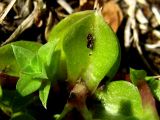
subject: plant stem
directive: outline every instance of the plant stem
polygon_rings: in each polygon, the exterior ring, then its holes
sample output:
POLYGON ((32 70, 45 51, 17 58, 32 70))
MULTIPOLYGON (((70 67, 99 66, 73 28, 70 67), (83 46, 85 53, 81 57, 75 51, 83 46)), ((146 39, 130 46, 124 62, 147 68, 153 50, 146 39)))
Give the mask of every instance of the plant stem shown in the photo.
POLYGON ((58 118, 57 120, 62 120, 67 114, 68 113, 74 108, 67 103, 64 108, 62 112, 58 118))
POLYGON ((88 109, 86 105, 86 99, 88 94, 88 90, 86 86, 83 82, 80 82, 76 84, 72 90, 69 98, 69 101, 68 101, 70 105, 77 109, 81 114, 83 116, 84 120, 92 120, 92 115, 90 111, 88 109))
POLYGON ((91 113, 88 109, 86 105, 84 107, 79 109, 80 112, 84 119, 85 120, 94 120, 92 118, 92 114, 91 113))

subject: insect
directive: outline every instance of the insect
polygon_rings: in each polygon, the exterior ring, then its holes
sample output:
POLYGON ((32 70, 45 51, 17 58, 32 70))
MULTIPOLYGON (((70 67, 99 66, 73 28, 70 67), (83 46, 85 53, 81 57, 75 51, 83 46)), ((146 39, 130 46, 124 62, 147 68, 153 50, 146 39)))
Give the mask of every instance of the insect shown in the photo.
POLYGON ((94 43, 94 39, 92 35, 92 34, 89 33, 87 37, 87 48, 93 49, 94 43))

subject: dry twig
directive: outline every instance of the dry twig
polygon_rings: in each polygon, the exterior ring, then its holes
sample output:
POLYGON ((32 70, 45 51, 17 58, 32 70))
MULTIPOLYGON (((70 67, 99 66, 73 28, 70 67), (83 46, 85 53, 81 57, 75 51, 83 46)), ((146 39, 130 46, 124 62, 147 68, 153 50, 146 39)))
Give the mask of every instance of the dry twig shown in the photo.
POLYGON ((155 16, 155 18, 156 18, 159 25, 160 25, 160 13, 158 9, 154 6, 152 6, 152 11, 155 16))
MULTIPOLYGON (((126 0, 125 1, 126 3, 129 7, 127 13, 129 17, 127 21, 127 23, 125 29, 125 42, 124 44, 126 48, 130 48, 130 44, 131 46, 130 42, 131 43, 133 39, 134 44, 135 42, 136 48, 141 58, 147 67, 153 74, 157 75, 157 72, 152 69, 152 68, 146 59, 143 54, 143 52, 139 43, 139 36, 137 28, 136 17, 136 9, 137 1, 135 0, 130 1, 126 0), (133 31, 133 34, 131 34, 131 31, 133 31)), ((142 14, 143 13, 139 13, 142 15, 140 16, 143 16, 143 21, 146 25, 147 22, 147 18, 146 20, 143 15, 142 14)), ((138 20, 142 22, 139 17, 138 15, 138 20)))
POLYGON ((59 0, 57 1, 69 14, 73 13, 74 10, 72 8, 65 0, 59 0))
POLYGON ((0 45, 2 46, 14 40, 23 32, 34 24, 35 20, 35 18, 37 18, 42 11, 43 9, 43 3, 42 5, 41 1, 36 1, 38 2, 34 2, 34 9, 30 15, 24 20, 12 34, 5 42, 0 45))
POLYGON ((0 23, 1 25, 3 21, 13 6, 15 4, 16 0, 11 0, 11 2, 9 4, 4 10, 1 14, 0 17, 0 23))

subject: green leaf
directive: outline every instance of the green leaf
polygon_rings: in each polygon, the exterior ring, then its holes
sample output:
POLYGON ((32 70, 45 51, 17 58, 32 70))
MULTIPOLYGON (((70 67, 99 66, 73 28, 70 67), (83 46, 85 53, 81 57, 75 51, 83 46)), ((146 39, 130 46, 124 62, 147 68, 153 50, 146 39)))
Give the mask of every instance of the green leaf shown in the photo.
POLYGON ((35 42, 23 41, 17 41, 19 42, 14 42, 1 47, 0 48, 0 57, 1 55, 0 64, 0 71, 2 71, 7 74, 12 76, 16 76, 18 77, 19 75, 20 67, 16 61, 11 45, 15 45, 18 46, 31 50, 32 52, 36 52, 39 48, 42 45, 40 44, 35 42))
POLYGON ((43 83, 39 91, 39 97, 44 107, 47 108, 47 102, 50 89, 51 85, 51 82, 50 81, 47 81, 43 82, 43 83))
POLYGON ((57 41, 57 38, 58 38, 58 41, 62 39, 63 39, 64 36, 66 31, 71 27, 73 27, 71 26, 77 22, 75 21, 78 21, 82 18, 91 13, 93 13, 93 11, 91 10, 87 10, 89 11, 80 12, 72 14, 68 17, 67 16, 67 20, 65 19, 64 19, 52 29, 49 36, 48 41, 57 41), (65 30, 64 28, 65 26, 65 30), (55 36, 59 36, 57 37, 55 36))
POLYGON ((152 76, 149 76, 145 77, 145 79, 149 85, 150 89, 151 89, 152 93, 157 100, 160 101, 160 81, 156 79, 152 76))
POLYGON ((140 117, 143 116, 143 109, 142 104, 141 97, 138 91, 137 87, 130 83, 125 81, 115 81, 117 82, 112 82, 108 85, 104 91, 100 91, 96 92, 96 95, 101 102, 101 106, 100 104, 98 105, 97 103, 97 107, 98 107, 96 111, 93 111, 94 115, 96 118, 97 119, 117 120, 139 120, 140 117))
POLYGON ((3 93, 1 85, 0 86, 0 99, 2 97, 3 93))
POLYGON ((76 22, 80 20, 80 19, 93 12, 88 10, 89 11, 80 12, 72 14, 68 17, 65 19, 64 19, 55 26, 51 31, 49 36, 48 41, 53 41, 57 42, 58 40, 58 44, 56 45, 55 52, 60 53, 60 60, 58 65, 58 69, 56 74, 57 74, 56 78, 62 80, 66 79, 67 75, 67 72, 65 56, 63 50, 63 41, 64 37, 68 34, 67 30, 71 28, 73 24, 78 23, 76 22))
POLYGON ((97 11, 93 11, 93 12, 89 14, 82 18, 70 28, 67 32, 66 36, 64 37, 63 46, 64 52, 66 56, 68 75, 68 79, 72 81, 74 81, 80 78, 83 80, 85 80, 86 84, 89 89, 94 91, 97 87, 102 79, 103 79, 105 75, 111 79, 117 70, 119 66, 120 58, 120 51, 119 44, 117 38, 115 34, 111 29, 105 22, 102 17, 97 11))
POLYGON ((44 65, 40 59, 38 55, 36 55, 29 61, 28 65, 25 66, 21 71, 22 74, 26 74, 30 76, 32 77, 30 78, 44 79, 48 79, 44 65))
POLYGON ((93 91, 95 90, 100 82, 104 77, 106 74, 110 79, 113 77, 117 70, 119 65, 120 59, 120 52, 119 43, 115 34, 111 29, 105 22, 99 12, 100 11, 96 11, 92 10, 94 11, 86 11, 75 13, 67 17, 61 22, 53 29, 49 38, 49 40, 53 40, 54 41, 58 40, 59 41, 57 46, 56 47, 56 51, 60 50, 61 52, 60 62, 59 69, 62 74, 61 76, 65 75, 64 71, 67 71, 63 69, 66 68, 67 70, 68 80, 71 82, 75 82, 79 79, 81 79, 85 81, 88 88, 93 91))
POLYGON ((156 79, 152 76, 146 76, 145 79, 148 83, 149 82, 153 80, 154 80, 156 79))
POLYGON ((10 120, 36 120, 36 119, 32 117, 32 116, 27 113, 17 112, 19 113, 14 113, 11 118, 10 120))
POLYGON ((20 78, 17 83, 16 88, 21 95, 24 96, 28 95, 34 92, 40 88, 42 80, 41 79, 31 78, 33 77, 25 74, 21 74, 20 78))
POLYGON ((20 67, 21 68, 23 68, 30 63, 31 59, 35 56, 35 55, 36 54, 31 51, 25 48, 13 45, 12 46, 12 47, 16 60, 20 67))
POLYGON ((149 105, 148 105, 144 107, 144 114, 143 114, 141 119, 139 120, 159 120, 159 117, 156 111, 149 105))
POLYGON ((134 83, 136 86, 139 80, 145 80, 145 78, 147 74, 144 70, 138 70, 131 68, 130 69, 130 78, 133 84, 134 83))
POLYGON ((152 79, 149 83, 149 85, 153 94, 156 98, 159 102, 160 100, 160 80, 153 79, 155 80, 152 79))
POLYGON ((58 61, 59 63, 60 52, 56 51, 55 52, 55 47, 57 44, 57 42, 53 41, 51 41, 47 43, 41 47, 38 51, 39 58, 40 58, 45 67, 46 72, 49 79, 53 79, 54 76, 57 70, 58 64, 59 64, 58 61))

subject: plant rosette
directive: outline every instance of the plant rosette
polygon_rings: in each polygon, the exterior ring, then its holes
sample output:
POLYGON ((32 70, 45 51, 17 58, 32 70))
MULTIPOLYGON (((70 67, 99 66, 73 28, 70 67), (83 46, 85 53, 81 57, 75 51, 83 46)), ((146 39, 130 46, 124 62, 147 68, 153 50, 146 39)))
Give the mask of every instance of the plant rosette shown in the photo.
MULTIPOLYGON (((24 47, 23 45, 17 45, 16 42, 8 45, 13 49, 8 51, 12 53, 13 60, 18 67, 16 72, 20 76, 16 86, 17 91, 23 96, 26 96, 38 90, 39 90, 39 97, 44 107, 47 108, 47 101, 51 86, 55 87, 56 83, 60 81, 64 81, 68 83, 69 93, 68 99, 61 114, 55 115, 56 119, 59 120, 63 119, 70 112, 75 108, 76 108, 85 120, 100 119, 117 120, 135 120, 144 119, 142 116, 143 112, 143 108, 141 98, 139 92, 137 88, 134 84, 128 82, 124 81, 109 82, 113 77, 119 67, 120 61, 120 48, 119 43, 115 34, 109 26, 105 22, 101 14, 101 10, 87 10, 89 11, 78 12, 70 15, 61 21, 52 29, 47 43, 37 48, 35 51, 28 47, 24 47), (88 98, 95 96, 94 100, 99 101, 92 104, 94 105, 90 107, 87 103, 88 98), (104 84, 104 88, 100 90, 98 87, 105 76, 108 78, 104 84)), ((32 44, 32 47, 36 46, 32 44)), ((137 81, 134 79, 134 83, 137 81)), ((0 49, 3 50, 3 47, 0 49)))

